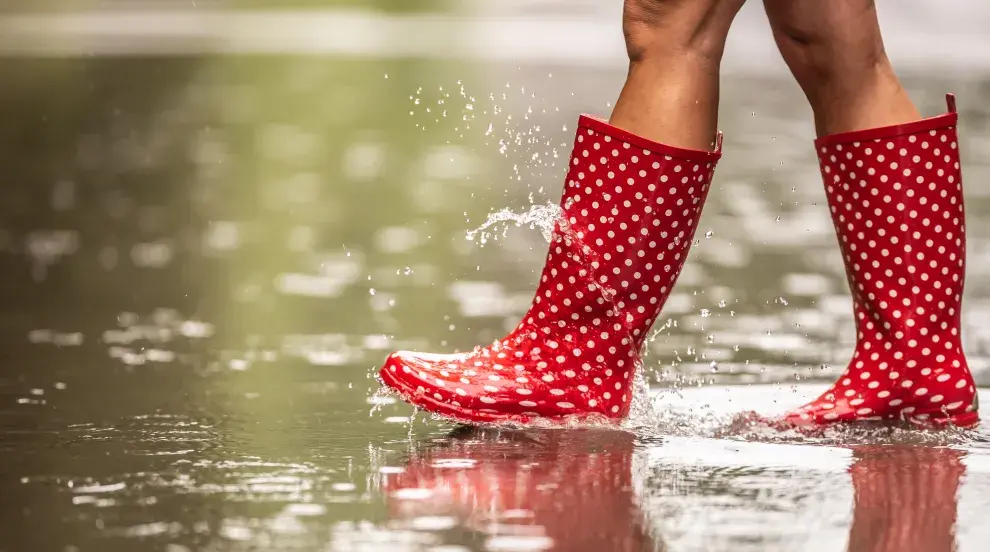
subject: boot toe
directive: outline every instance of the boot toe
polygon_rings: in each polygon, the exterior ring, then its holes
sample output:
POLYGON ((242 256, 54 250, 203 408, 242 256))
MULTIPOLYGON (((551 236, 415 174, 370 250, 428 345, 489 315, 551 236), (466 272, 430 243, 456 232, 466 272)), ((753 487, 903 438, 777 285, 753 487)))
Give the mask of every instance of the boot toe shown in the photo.
POLYGON ((430 353, 422 353, 407 351, 399 351, 390 354, 380 372, 380 376, 386 385, 403 394, 411 396, 415 394, 434 393, 434 389, 446 387, 446 380, 450 375, 450 371, 442 371, 437 367, 448 365, 455 355, 445 355, 430 353))
POLYGON ((503 394, 506 381, 500 379, 498 388, 492 386, 497 382, 485 380, 484 385, 476 370, 464 367, 470 364, 467 354, 441 354, 400 351, 390 354, 380 372, 380 377, 386 386, 398 392, 407 402, 431 412, 465 422, 490 422, 508 420, 506 415, 518 413, 502 412, 498 407, 501 402, 492 396, 503 394))
POLYGON ((535 418, 560 419, 576 416, 598 415, 607 418, 616 418, 626 415, 627 397, 614 389, 610 392, 592 381, 576 380, 576 372, 567 371, 573 377, 556 378, 528 365, 516 364, 511 367, 493 362, 489 355, 474 353, 447 355, 401 351, 390 355, 380 373, 382 382, 400 394, 408 402, 432 412, 466 422, 503 422, 526 423, 535 418))

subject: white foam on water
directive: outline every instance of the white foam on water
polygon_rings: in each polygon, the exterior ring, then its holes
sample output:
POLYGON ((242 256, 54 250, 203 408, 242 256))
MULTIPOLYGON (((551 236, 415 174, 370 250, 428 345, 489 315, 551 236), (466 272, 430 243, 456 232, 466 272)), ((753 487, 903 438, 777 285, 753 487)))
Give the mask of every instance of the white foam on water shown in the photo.
MULTIPOLYGON (((812 445, 819 447, 877 444, 931 446, 946 446, 964 449, 977 453, 987 450, 987 459, 970 455, 979 470, 990 469, 990 449, 984 443, 990 442, 990 424, 986 421, 974 429, 959 429, 923 430, 891 427, 837 424, 812 431, 780 430, 761 423, 739 423, 743 417, 752 414, 764 419, 772 419, 812 400, 827 389, 828 383, 804 383, 800 384, 773 384, 706 386, 678 389, 653 389, 651 418, 639 420, 635 432, 643 438, 696 438, 723 440, 743 446, 768 444, 793 446, 812 445)), ((990 395, 990 389, 978 389, 979 395, 985 399, 990 395)))
POLYGON ((667 465, 735 469, 750 469, 757 468, 762 471, 810 471, 834 473, 845 473, 852 464, 852 451, 847 448, 821 445, 815 446, 781 443, 753 442, 723 439, 712 439, 692 437, 670 437, 665 440, 662 446, 649 447, 647 460, 650 465, 667 465))
POLYGON ((547 537, 531 536, 498 536, 488 539, 485 544, 485 548, 492 551, 538 551, 551 549, 553 545, 553 540, 547 537))

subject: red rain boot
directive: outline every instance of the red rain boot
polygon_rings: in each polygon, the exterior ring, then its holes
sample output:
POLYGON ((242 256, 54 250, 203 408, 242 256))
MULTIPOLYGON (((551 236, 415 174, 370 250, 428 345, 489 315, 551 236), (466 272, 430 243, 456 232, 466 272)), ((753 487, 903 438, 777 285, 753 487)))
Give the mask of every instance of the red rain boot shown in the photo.
POLYGON ((857 345, 851 362, 836 384, 818 399, 786 416, 786 421, 800 425, 865 420, 906 420, 926 426, 944 425, 971 426, 978 423, 976 390, 960 342, 960 308, 965 266, 965 227, 954 96, 948 95, 948 114, 903 125, 825 136, 816 141, 829 204, 845 262, 857 323, 857 345))
POLYGON ((603 416, 607 419, 622 419, 628 414, 632 395, 631 384, 640 359, 640 348, 679 274, 691 244, 720 151, 710 152, 681 149, 646 140, 591 117, 581 116, 561 205, 563 215, 556 225, 536 296, 521 323, 506 337, 489 345, 463 354, 393 353, 379 374, 384 384, 398 391, 408 401, 431 412, 468 422, 527 422, 539 418, 603 416))

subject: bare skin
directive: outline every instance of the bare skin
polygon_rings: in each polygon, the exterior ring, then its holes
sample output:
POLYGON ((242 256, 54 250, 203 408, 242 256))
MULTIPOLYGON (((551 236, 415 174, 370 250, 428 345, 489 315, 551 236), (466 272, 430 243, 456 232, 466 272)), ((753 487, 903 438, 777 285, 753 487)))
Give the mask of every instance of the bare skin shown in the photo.
POLYGON ((746 0, 625 0, 623 26, 630 63, 628 76, 610 119, 611 124, 652 140, 673 146, 711 151, 716 136, 719 98, 719 70, 727 35, 732 22, 746 0))
MULTIPOLYGON (((630 63, 628 76, 610 120, 611 124, 662 143, 694 149, 712 149, 716 132, 719 100, 719 69, 729 29, 744 0, 625 0, 623 26, 630 63)), ((897 124, 918 120, 921 116, 898 79, 885 52, 874 0, 763 0, 778 48, 813 109, 818 136, 897 124)))
POLYGON ((897 124, 918 120, 920 115, 898 79, 885 52, 874 0, 763 0, 778 48, 813 108, 818 136, 897 124))

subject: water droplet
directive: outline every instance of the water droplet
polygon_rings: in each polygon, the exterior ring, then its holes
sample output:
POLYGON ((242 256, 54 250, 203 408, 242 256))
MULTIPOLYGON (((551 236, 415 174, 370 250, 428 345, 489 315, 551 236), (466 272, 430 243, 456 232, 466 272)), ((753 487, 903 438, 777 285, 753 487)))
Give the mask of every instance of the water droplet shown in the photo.
POLYGON ((709 238, 713 237, 714 233, 712 230, 710 230, 706 232, 705 237, 706 239, 709 238))
POLYGON ((727 304, 725 300, 721 300, 718 302, 718 306, 721 308, 722 308, 726 307, 726 303, 727 304))
POLYGON ((715 335, 713 334, 709 335, 708 334, 707 340, 709 344, 710 344, 714 343, 715 339, 715 335))
POLYGON ((376 292, 375 288, 370 288, 369 292, 371 296, 376 294, 376 292))
POLYGON ((706 309, 701 309, 700 312, 700 314, 702 318, 706 318, 710 316, 710 310, 706 309))
POLYGON ((715 360, 710 363, 710 370, 713 374, 718 372, 718 364, 715 360))

